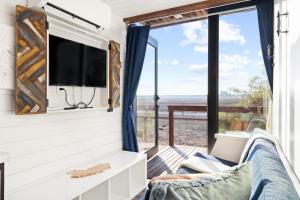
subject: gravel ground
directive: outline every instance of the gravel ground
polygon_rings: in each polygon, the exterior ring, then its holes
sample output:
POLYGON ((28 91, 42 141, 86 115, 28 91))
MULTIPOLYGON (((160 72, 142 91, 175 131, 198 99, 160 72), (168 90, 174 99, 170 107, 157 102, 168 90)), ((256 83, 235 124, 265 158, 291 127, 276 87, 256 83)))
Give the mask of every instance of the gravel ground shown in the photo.
MULTIPOLYGON (((203 120, 181 120, 175 119, 174 122, 174 141, 175 145, 181 145, 196 146, 207 147, 207 121, 203 120)), ((159 119, 159 144, 162 145, 168 145, 169 135, 169 130, 168 119, 159 119)), ((141 135, 138 135, 138 138, 139 142, 148 143, 150 143, 154 141, 154 129, 152 125, 148 122, 148 126, 143 127, 142 131, 139 132, 146 132, 143 130, 147 130, 146 133, 147 131, 146 137, 144 134, 144 139, 141 135)))
MULTIPOLYGON (((207 121, 184 120, 183 120, 175 120, 174 123, 174 143, 178 145, 200 146, 205 147, 207 146, 207 121)), ((168 121, 167 119, 160 119, 159 122, 159 141, 161 145, 167 145, 168 143, 169 128, 168 121)))

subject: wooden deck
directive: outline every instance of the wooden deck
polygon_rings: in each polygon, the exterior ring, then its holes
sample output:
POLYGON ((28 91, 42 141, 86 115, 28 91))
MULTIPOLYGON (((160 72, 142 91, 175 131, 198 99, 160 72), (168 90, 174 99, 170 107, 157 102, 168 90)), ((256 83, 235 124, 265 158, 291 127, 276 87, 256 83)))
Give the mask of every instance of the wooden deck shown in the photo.
MULTIPOLYGON (((152 159, 148 160, 147 165, 148 169, 147 170, 147 178, 150 179, 156 176, 170 174, 174 174, 182 161, 186 160, 188 157, 193 155, 197 152, 207 153, 207 148, 203 147, 190 146, 178 145, 173 146, 175 147, 167 146, 160 146, 160 150, 159 151, 152 159)), ((146 193, 146 189, 136 196, 133 200, 143 200, 144 198, 146 193)))
POLYGON ((190 156, 194 155, 197 152, 207 152, 207 148, 203 147, 190 146, 178 145, 173 146, 175 147, 167 146, 160 146, 160 150, 159 151, 153 158, 148 161, 147 166, 148 167, 147 172, 147 178, 150 179, 156 176, 170 174, 174 174, 177 170, 181 162, 185 160, 190 156))

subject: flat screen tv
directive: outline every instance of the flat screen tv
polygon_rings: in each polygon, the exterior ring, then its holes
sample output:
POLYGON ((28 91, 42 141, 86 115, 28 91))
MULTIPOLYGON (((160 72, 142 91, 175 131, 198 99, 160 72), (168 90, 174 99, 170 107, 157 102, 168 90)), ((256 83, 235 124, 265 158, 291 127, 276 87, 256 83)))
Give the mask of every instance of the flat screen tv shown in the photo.
POLYGON ((75 86, 98 87, 106 87, 106 76, 107 56, 107 52, 104 50, 96 48, 79 43, 52 35, 49 35, 49 84, 59 86, 75 86))
POLYGON ((84 46, 83 54, 84 62, 84 76, 83 80, 84 82, 84 86, 89 87, 106 87, 106 74, 107 54, 105 50, 104 50, 88 46, 84 46))

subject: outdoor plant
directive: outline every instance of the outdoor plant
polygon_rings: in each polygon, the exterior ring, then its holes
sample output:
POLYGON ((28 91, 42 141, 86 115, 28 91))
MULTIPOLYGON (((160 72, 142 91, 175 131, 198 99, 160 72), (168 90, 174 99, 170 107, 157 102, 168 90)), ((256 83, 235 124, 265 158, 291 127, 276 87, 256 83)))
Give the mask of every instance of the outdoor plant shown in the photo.
MULTIPOLYGON (((256 118, 260 118, 266 120, 262 112, 262 108, 265 107, 266 96, 269 95, 269 90, 270 92, 269 86, 267 80, 266 80, 259 76, 255 76, 250 79, 247 90, 238 88, 230 88, 230 94, 234 96, 240 97, 240 101, 236 103, 232 104, 232 106, 238 106, 247 108, 248 107, 257 107, 258 112, 254 113, 220 113, 219 116, 220 121, 219 122, 219 131, 224 132, 227 130, 231 130, 232 127, 236 127, 236 129, 246 129, 245 126, 249 124, 252 119, 256 118), (235 126, 231 125, 235 122, 235 126)), ((261 124, 259 124, 259 127, 263 128, 261 124)))

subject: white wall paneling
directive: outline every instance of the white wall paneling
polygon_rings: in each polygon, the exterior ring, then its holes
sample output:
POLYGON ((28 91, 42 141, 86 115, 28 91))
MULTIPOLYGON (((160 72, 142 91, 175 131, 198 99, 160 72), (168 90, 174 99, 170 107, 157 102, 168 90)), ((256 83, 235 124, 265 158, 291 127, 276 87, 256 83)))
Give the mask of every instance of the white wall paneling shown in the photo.
POLYGON ((0 44, 0 88, 7 89, 13 89, 14 87, 14 81, 11 77, 15 76, 14 75, 14 65, 15 61, 14 38, 14 29, 12 26, 4 24, 0 24, 0 39, 1 37, 0 44))
POLYGON ((287 78, 288 82, 287 87, 288 94, 287 95, 289 101, 287 110, 289 129, 290 129, 289 133, 287 149, 286 151, 289 152, 289 157, 299 178, 300 176, 300 128, 299 123, 300 117, 299 113, 300 101, 299 95, 300 85, 300 71, 299 67, 300 59, 299 55, 300 47, 300 34, 299 19, 300 15, 299 12, 300 6, 300 2, 296 0, 288 0, 287 3, 287 11, 291 14, 289 14, 286 27, 289 31, 287 38, 287 59, 288 73, 287 78))
MULTIPOLYGON (((70 168, 78 163, 90 160, 97 156, 121 149, 122 145, 121 126, 121 109, 116 109, 113 113, 108 113, 104 110, 93 110, 62 112, 55 112, 42 115, 26 116, 16 116, 14 113, 14 90, 1 88, 3 79, 0 77, 0 151, 10 153, 10 160, 6 163, 5 178, 5 189, 6 193, 15 191, 29 184, 40 180, 54 173, 70 168)), ((0 31, 3 33, 1 28, 4 27, 12 30, 9 34, 9 39, 14 38, 15 4, 21 4, 25 5, 28 3, 24 0, 0 0, 0 31)), ((116 13, 112 13, 112 24, 111 28, 100 33, 99 36, 108 40, 114 40, 121 44, 121 59, 124 59, 124 53, 126 34, 126 27, 121 18, 116 13)), ((48 96, 54 98, 53 102, 62 106, 65 106, 62 94, 57 87, 49 87, 48 96)), ((107 93, 107 91, 101 91, 97 90, 96 96, 96 100, 99 104, 103 101, 107 101, 107 97, 102 97, 101 93, 107 93)), ((83 92, 82 98, 86 101, 92 96, 92 88, 86 88, 83 92)), ((9 83, 14 80, 14 72, 8 76, 9 83)), ((80 88, 74 88, 74 94, 81 94, 80 88)), ((92 40, 82 37, 87 42, 95 42, 95 37, 92 40)), ((8 47, 14 49, 10 42, 8 47)), ((82 96, 75 95, 76 100, 82 96)), ((73 88, 67 88, 73 93, 73 88)), ((4 39, 0 33, 0 40, 4 39)), ((94 12, 98 12, 96 7, 94 12)))
POLYGON ((16 15, 15 14, 15 8, 17 4, 22 5, 27 6, 27 0, 1 0, 0 5, 0 13, 2 14, 6 14, 12 16, 16 15))
MULTIPOLYGON (((299 124, 300 116, 300 70, 299 66, 300 60, 299 54, 300 50, 300 37, 299 16, 300 2, 297 0, 275 0, 275 19, 276 19, 278 11, 281 13, 288 13, 288 16, 281 16, 282 30, 288 30, 288 33, 281 33, 279 36, 275 33, 275 51, 274 84, 274 106, 273 119, 274 117, 273 130, 274 134, 278 139, 284 153, 291 166, 296 173, 299 180, 300 174, 300 128, 299 124)), ((275 31, 277 29, 277 20, 275 20, 275 31)))

